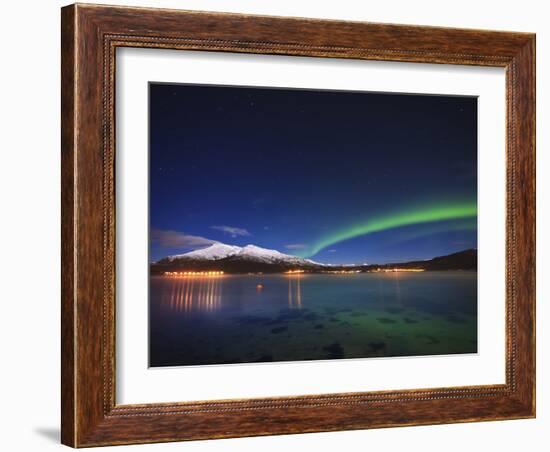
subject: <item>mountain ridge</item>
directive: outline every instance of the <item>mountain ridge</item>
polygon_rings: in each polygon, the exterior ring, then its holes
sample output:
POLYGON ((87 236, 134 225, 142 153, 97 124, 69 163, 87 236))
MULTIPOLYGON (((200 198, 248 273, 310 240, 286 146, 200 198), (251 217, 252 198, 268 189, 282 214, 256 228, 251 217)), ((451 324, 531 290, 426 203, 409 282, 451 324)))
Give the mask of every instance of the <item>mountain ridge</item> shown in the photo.
POLYGON ((314 261, 282 253, 276 250, 259 247, 255 245, 249 244, 243 247, 232 245, 227 245, 220 242, 216 242, 208 247, 182 254, 169 256, 157 262, 160 263, 167 260, 170 262, 178 261, 205 260, 215 261, 227 258, 240 258, 267 262, 280 261, 289 262, 297 264, 327 265, 318 263, 314 261))
POLYGON ((310 260, 282 253, 276 250, 263 248, 250 244, 243 247, 216 242, 208 247, 182 254, 169 256, 151 264, 151 274, 158 274, 175 271, 221 271, 238 274, 247 273, 282 273, 286 271, 297 270, 312 273, 347 271, 360 271, 358 272, 395 269, 418 269, 428 271, 459 270, 477 270, 477 249, 469 249, 443 256, 437 256, 431 259, 383 264, 338 265, 324 264, 310 260))

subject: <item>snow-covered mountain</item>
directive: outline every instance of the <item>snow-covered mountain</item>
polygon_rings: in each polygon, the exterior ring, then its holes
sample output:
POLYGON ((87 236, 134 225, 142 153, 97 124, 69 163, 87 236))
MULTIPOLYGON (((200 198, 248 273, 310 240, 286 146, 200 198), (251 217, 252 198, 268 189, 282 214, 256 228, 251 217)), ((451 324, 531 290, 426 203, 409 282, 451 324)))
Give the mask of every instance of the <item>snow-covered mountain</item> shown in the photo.
POLYGON ((152 274, 162 274, 168 271, 221 271, 234 274, 261 273, 280 273, 297 269, 312 273, 320 272, 347 271, 352 267, 354 271, 380 271, 381 269, 404 268, 422 269, 428 271, 455 270, 475 270, 477 266, 477 250, 472 249, 434 258, 429 260, 378 264, 339 265, 318 263, 314 261, 282 253, 276 250, 267 249, 252 245, 242 247, 229 245, 217 242, 205 248, 178 255, 169 256, 150 265, 152 274))
POLYGON ((205 248, 182 254, 170 256, 167 259, 171 261, 178 260, 195 260, 193 259, 202 260, 219 260, 237 254, 242 248, 238 246, 233 246, 220 243, 215 243, 205 248))
POLYGON ((321 266, 324 265, 313 261, 282 253, 276 250, 268 249, 249 244, 243 247, 228 245, 221 243, 214 243, 208 247, 182 254, 169 256, 157 263, 181 263, 197 261, 209 262, 225 260, 232 262, 242 261, 266 264, 281 264, 300 267, 307 266, 321 266))

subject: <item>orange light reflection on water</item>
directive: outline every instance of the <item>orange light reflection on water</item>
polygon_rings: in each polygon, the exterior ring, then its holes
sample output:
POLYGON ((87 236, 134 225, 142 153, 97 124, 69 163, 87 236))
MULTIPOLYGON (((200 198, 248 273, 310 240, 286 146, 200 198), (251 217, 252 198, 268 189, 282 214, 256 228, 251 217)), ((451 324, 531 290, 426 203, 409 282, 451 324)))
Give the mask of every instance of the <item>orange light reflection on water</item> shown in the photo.
MULTIPOLYGON (((169 286, 163 291, 160 299, 161 303, 178 312, 204 311, 212 312, 220 309, 222 304, 222 288, 224 279, 223 274, 213 272, 208 273, 194 274, 187 272, 167 272, 163 275, 168 277, 169 286)), ((301 279, 305 276, 300 273, 288 274, 288 289, 287 300, 289 308, 302 309, 302 289, 301 279)), ((270 281, 261 280, 251 280, 257 294, 260 295, 271 286, 270 281)))
POLYGON ((218 310, 221 306, 222 289, 221 278, 200 277, 184 278, 174 278, 171 282, 170 290, 165 291, 161 299, 161 303, 169 305, 174 310, 182 312, 190 312, 191 310, 212 311, 218 310))
POLYGON ((288 278, 288 304, 289 308, 296 308, 301 309, 302 305, 301 277, 298 273, 291 278, 288 278))

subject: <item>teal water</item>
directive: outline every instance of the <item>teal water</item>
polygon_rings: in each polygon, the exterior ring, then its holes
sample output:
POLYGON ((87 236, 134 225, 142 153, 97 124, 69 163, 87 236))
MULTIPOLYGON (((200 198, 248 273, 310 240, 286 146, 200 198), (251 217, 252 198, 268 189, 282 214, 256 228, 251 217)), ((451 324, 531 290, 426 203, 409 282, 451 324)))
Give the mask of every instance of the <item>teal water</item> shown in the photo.
POLYGON ((150 283, 150 366, 168 366, 379 357, 477 353, 477 272, 427 272, 413 273, 401 272, 396 273, 367 273, 339 275, 306 274, 302 275, 226 275, 218 277, 182 277, 152 276, 150 283))

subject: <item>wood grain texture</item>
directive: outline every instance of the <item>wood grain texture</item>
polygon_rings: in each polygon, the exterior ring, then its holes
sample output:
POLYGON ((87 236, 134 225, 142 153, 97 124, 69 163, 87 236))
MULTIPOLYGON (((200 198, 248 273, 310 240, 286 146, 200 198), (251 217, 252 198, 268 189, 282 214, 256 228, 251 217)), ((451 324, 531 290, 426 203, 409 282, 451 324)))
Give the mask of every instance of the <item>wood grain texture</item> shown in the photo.
POLYGON ((62 443, 76 447, 352 429, 534 417, 535 413, 535 100, 535 38, 532 34, 254 16, 76 4, 62 9, 62 443), (507 133, 506 156, 507 165, 506 272, 506 384, 502 385, 256 399, 120 406, 115 404, 115 147, 114 80, 117 47, 142 47, 305 56, 505 67, 506 71, 507 133))
POLYGON ((62 176, 61 187, 62 194, 61 199, 62 230, 61 251, 62 260, 61 285, 62 294, 61 343, 61 387, 62 391, 61 410, 63 417, 61 439, 64 444, 75 444, 75 428, 74 430, 76 387, 74 383, 75 371, 74 351, 75 339, 75 325, 74 318, 76 314, 74 303, 76 299, 74 292, 74 252, 76 244, 74 238, 75 213, 74 202, 74 189, 75 129, 75 65, 74 52, 75 46, 74 9, 62 9, 62 26, 61 33, 62 49, 61 54, 62 90, 61 107, 62 113, 61 154, 61 172, 62 176))

